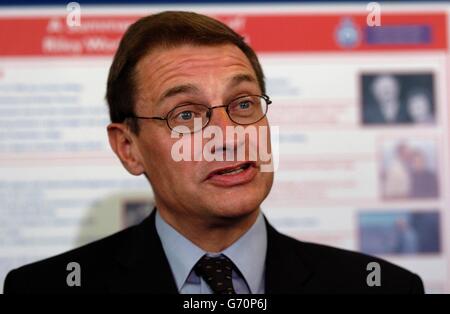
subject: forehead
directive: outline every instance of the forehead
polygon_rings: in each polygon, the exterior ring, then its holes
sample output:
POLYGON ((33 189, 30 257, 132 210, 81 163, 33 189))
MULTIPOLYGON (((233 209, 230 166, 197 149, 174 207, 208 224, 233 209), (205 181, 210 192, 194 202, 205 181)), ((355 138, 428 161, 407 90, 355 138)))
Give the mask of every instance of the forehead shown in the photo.
POLYGON ((374 82, 375 88, 384 88, 397 87, 398 83, 396 79, 394 77, 388 76, 381 76, 383 77, 378 77, 374 82))
POLYGON ((138 88, 144 88, 147 90, 157 91, 171 84, 184 82, 187 80, 196 80, 214 75, 215 78, 220 79, 237 72, 244 74, 249 74, 256 78, 256 75, 250 62, 247 57, 237 46, 229 44, 224 45, 208 46, 188 45, 184 45, 171 48, 159 48, 149 53, 139 61, 136 67, 136 80, 138 88))

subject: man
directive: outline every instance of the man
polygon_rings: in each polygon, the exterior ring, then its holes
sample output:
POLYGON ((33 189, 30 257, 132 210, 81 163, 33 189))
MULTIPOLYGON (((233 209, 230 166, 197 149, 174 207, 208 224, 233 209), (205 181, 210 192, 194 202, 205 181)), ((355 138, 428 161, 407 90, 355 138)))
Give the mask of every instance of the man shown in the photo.
MULTIPOLYGON (((346 292, 383 293, 423 293, 420 277, 396 266, 372 257, 328 247, 300 242, 278 233, 265 219, 259 206, 271 190, 274 172, 264 170, 262 158, 250 159, 251 140, 238 141, 233 138, 219 141, 219 145, 210 145, 210 141, 204 141, 199 149, 188 150, 190 160, 178 161, 176 143, 189 143, 211 126, 226 133, 228 127, 240 126, 246 130, 268 128, 268 122, 265 115, 271 100, 266 96, 262 69, 254 52, 239 35, 223 24, 206 16, 184 12, 165 12, 140 19, 128 29, 121 42, 110 70, 107 89, 107 97, 112 122, 108 127, 109 143, 126 169, 133 175, 145 175, 151 184, 155 198, 156 210, 142 223, 101 240, 61 255, 14 270, 6 277, 5 293, 40 292, 136 292, 159 293, 341 293, 346 292), (67 265, 73 261, 81 267, 80 285, 70 286, 66 281, 67 265), (368 263, 377 262, 381 273, 380 285, 368 285, 368 263), (219 160, 225 155, 233 155, 243 145, 245 149, 245 160, 219 160), (197 157, 209 154, 218 157, 212 160, 197 157)), ((256 145, 270 150, 270 142, 260 141, 256 145)))
POLYGON ((424 151, 420 149, 415 149, 411 154, 411 179, 412 183, 410 196, 413 198, 435 198, 439 196, 439 190, 438 179, 436 173, 431 168, 428 164, 427 159, 424 151))
POLYGON ((363 109, 363 122, 366 124, 387 124, 410 123, 411 121, 407 111, 401 101, 400 95, 401 93, 401 87, 397 78, 392 75, 381 75, 374 78, 370 86, 370 90, 373 96, 374 102, 368 102, 363 109))
POLYGON ((408 113, 412 120, 414 124, 430 125, 435 123, 432 101, 431 103, 430 98, 425 91, 418 89, 412 91, 408 94, 406 103, 407 105, 407 109, 408 113))

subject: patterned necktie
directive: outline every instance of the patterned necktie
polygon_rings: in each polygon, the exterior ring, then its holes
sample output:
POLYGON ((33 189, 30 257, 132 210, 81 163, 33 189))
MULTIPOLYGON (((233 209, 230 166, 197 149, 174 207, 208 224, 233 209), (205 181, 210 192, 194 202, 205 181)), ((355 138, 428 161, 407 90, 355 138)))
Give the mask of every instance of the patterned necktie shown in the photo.
POLYGON ((194 268, 197 275, 202 277, 210 287, 215 294, 235 294, 232 282, 232 271, 234 267, 233 263, 224 255, 222 254, 216 257, 211 257, 204 255, 197 263, 194 268))

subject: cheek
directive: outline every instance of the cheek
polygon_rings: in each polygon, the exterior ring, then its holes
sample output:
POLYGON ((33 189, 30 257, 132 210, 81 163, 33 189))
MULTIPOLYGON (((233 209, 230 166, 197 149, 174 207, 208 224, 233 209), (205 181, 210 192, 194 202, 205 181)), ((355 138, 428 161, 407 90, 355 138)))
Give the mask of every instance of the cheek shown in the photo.
MULTIPOLYGON (((258 140, 256 144, 258 151, 258 160, 264 164, 274 162, 277 156, 274 155, 278 153, 277 145, 278 141, 278 133, 276 132, 273 133, 267 122, 259 127, 258 130, 258 140), (275 151, 272 150, 272 141, 275 140, 275 151)), ((275 131, 279 130, 275 126, 275 131)))
POLYGON ((153 136, 142 145, 140 147, 141 152, 144 159, 145 166, 147 173, 150 177, 160 176, 164 176, 168 169, 173 168, 176 164, 171 155, 171 151, 172 143, 170 137, 163 137, 153 136))
POLYGON ((192 161, 192 158, 183 158, 183 150, 186 146, 176 144, 185 144, 185 139, 173 139, 169 137, 159 141, 154 141, 148 145, 148 154, 146 154, 146 162, 149 173, 153 173, 152 178, 173 186, 183 182, 195 180, 198 171, 196 171, 196 167, 198 167, 198 162, 192 161))
POLYGON ((274 178, 274 172, 269 172, 270 171, 266 172, 261 172, 262 180, 265 183, 263 183, 268 189, 267 193, 271 188, 273 184, 274 178))

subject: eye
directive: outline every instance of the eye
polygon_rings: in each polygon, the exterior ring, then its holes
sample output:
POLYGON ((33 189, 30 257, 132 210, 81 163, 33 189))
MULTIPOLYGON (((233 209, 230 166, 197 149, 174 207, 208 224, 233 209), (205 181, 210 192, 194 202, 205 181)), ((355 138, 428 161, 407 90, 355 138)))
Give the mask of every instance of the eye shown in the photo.
POLYGON ((243 101, 239 102, 238 107, 237 109, 240 110, 244 110, 250 108, 252 104, 250 101, 246 100, 247 101, 243 101))
POLYGON ((196 118, 203 118, 209 109, 205 106, 196 104, 188 104, 181 106, 177 107, 170 113, 169 118, 171 121, 181 123, 191 123, 196 118))
POLYGON ((244 97, 237 99, 231 103, 229 109, 230 113, 232 113, 238 115, 244 115, 251 114, 252 110, 253 112, 255 108, 255 100, 250 96, 248 97, 244 97))
POLYGON ((185 121, 192 119, 194 114, 193 113, 192 111, 184 111, 180 113, 177 115, 177 119, 178 118, 182 120, 185 121))

